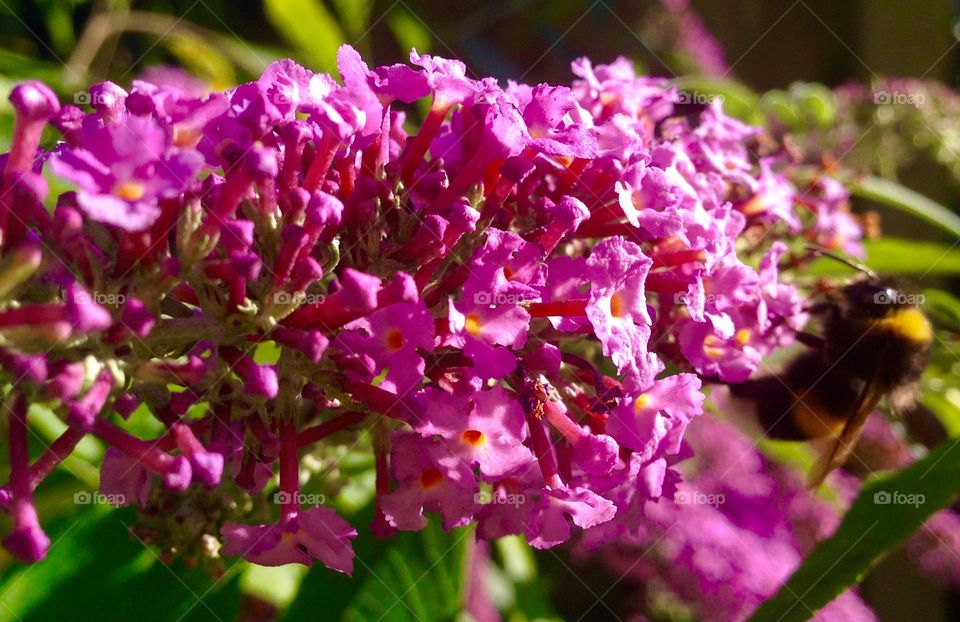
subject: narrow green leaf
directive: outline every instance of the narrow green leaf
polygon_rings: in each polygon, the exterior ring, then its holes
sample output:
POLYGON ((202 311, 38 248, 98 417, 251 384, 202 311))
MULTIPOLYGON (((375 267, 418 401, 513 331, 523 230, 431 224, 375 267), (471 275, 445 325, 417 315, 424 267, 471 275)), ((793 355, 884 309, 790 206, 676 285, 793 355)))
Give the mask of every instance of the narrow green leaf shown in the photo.
MULTIPOLYGON (((419 620, 451 620, 461 607, 463 583, 463 568, 467 541, 472 535, 468 528, 445 532, 433 521, 421 532, 403 532, 387 540, 376 539, 367 529, 360 530, 360 536, 353 542, 356 555, 353 578, 336 573, 318 564, 306 575, 298 595, 284 615, 283 620, 293 621, 316 618, 316 611, 337 612, 330 618, 349 621, 376 620, 383 622, 415 622, 419 620)), ((373 515, 369 508, 364 512, 349 518, 356 525, 368 524, 373 515)))
POLYGON ((922 400, 923 405, 932 410, 943 425, 949 438, 960 437, 960 390, 955 387, 947 387, 941 392, 925 391, 922 400))
POLYGON ((691 93, 695 93, 704 97, 715 96, 722 98, 724 110, 732 116, 749 123, 760 123, 764 120, 760 111, 759 98, 750 88, 738 82, 701 76, 684 76, 674 81, 678 89, 691 93))
POLYGON ((798 129, 802 128, 802 119, 797 110, 794 101, 786 91, 776 89, 764 93, 760 100, 759 104, 765 113, 772 116, 781 123, 791 128, 798 129))
POLYGON ((215 47, 198 37, 189 37, 178 36, 165 38, 164 43, 173 55, 177 57, 181 64, 193 74, 203 78, 215 89, 223 89, 232 87, 237 81, 233 66, 228 58, 215 47))
POLYGON ((924 297, 924 310, 936 325, 956 333, 960 334, 960 300, 948 293, 941 290, 927 289, 923 291, 924 297))
POLYGON ((368 26, 373 5, 373 0, 332 0, 343 27, 349 34, 351 39, 355 40, 363 36, 368 26))
POLYGON ((329 71, 335 68, 337 48, 345 41, 345 37, 337 21, 319 0, 265 0, 264 4, 267 17, 285 39, 294 46, 317 71, 329 71))
POLYGON ((450 619, 460 609, 464 570, 464 556, 467 539, 472 536, 469 529, 459 529, 449 533, 444 533, 434 521, 415 538, 404 538, 395 544, 391 543, 388 554, 375 565, 344 614, 344 620, 381 620, 385 622, 398 622, 412 619, 433 620, 450 619))
POLYGON ((420 54, 430 52, 433 46, 432 36, 423 23, 414 16, 402 6, 398 5, 388 14, 386 20, 402 49, 407 50, 415 47, 420 54))
POLYGON ((884 204, 911 214, 955 236, 960 238, 960 217, 956 213, 921 194, 893 181, 873 176, 854 179, 848 186, 853 195, 884 204))
POLYGON ((832 126, 836 119, 836 98, 832 91, 823 85, 814 83, 797 83, 790 86, 790 94, 803 118, 807 122, 823 128, 832 126))
POLYGON ((52 46, 60 54, 69 53, 75 47, 76 39, 71 15, 73 7, 71 2, 55 0, 48 3, 44 11, 44 19, 52 46))
POLYGON ((142 620, 147 619, 189 622, 196 620, 235 620, 239 595, 236 577, 229 572, 219 581, 199 569, 187 569, 178 561, 172 567, 162 564, 156 554, 129 533, 128 526, 135 520, 133 510, 115 510, 93 505, 78 509, 71 515, 45 524, 52 542, 47 559, 31 566, 14 565, 0 578, 0 622, 46 622, 52 620, 142 620))
MULTIPOLYGON (((878 273, 924 275, 953 275, 960 274, 960 245, 953 246, 935 242, 909 240, 900 238, 884 237, 864 242, 867 258, 864 263, 878 273)), ((810 264, 803 274, 817 276, 843 274, 853 272, 852 268, 830 258, 819 258, 810 264)))
POLYGON ((240 591, 244 594, 254 596, 273 605, 279 609, 285 609, 296 597, 301 582, 307 571, 307 567, 299 564, 288 564, 277 567, 267 567, 254 564, 247 564, 240 576, 240 591))
POLYGON ((834 535, 817 545, 801 566, 780 590, 759 608, 752 618, 752 622, 803 622, 855 583, 883 556, 906 540, 931 514, 951 504, 960 489, 960 439, 945 442, 924 458, 902 471, 878 476, 867 481, 834 535))

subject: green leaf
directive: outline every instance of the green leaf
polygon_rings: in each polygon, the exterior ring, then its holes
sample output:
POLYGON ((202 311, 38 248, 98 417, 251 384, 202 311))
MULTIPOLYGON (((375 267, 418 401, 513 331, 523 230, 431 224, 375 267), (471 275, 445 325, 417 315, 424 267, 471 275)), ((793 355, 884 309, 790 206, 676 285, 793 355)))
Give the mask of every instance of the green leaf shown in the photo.
POLYGON ((46 526, 52 542, 47 559, 32 566, 12 565, 0 580, 0 622, 43 622, 51 620, 99 620, 103 622, 126 620, 154 620, 191 622, 235 619, 239 594, 236 577, 229 573, 219 582, 200 569, 188 569, 178 562, 169 567, 160 562, 156 553, 130 534, 127 527, 135 519, 131 510, 114 511, 102 506, 87 506, 60 520, 47 522, 46 526))
POLYGON ((296 596, 303 578, 307 574, 308 567, 298 564, 288 564, 277 567, 267 567, 254 564, 247 564, 240 577, 240 589, 243 594, 252 596, 269 603, 279 609, 284 609, 293 601, 296 596))
MULTIPOLYGON (((960 274, 960 246, 952 246, 940 243, 888 237, 865 241, 864 245, 867 255, 866 265, 879 273, 929 275, 953 275, 960 274)), ((830 258, 822 257, 811 263, 803 273, 814 276, 844 274, 852 272, 853 268, 830 258)))
POLYGON ((831 127, 836 121, 836 98, 831 90, 820 84, 812 83, 797 83, 790 86, 790 94, 795 103, 797 109, 806 121, 820 127, 831 127))
MULTIPOLYGON (((282 618, 290 622, 315 618, 318 611, 330 612, 328 619, 341 619, 346 621, 415 622, 419 620, 449 620, 461 609, 462 599, 465 551, 467 542, 473 535, 469 527, 445 532, 432 520, 422 532, 402 532, 386 541, 371 536, 369 529, 360 529, 360 536, 353 542, 356 554, 354 577, 347 577, 317 564, 304 579, 299 595, 282 618)), ((349 518, 356 525, 367 525, 372 514, 369 510, 361 515, 349 518)))
POLYGON ((264 4, 267 17, 285 39, 294 46, 317 71, 330 71, 336 67, 336 52, 340 45, 345 42, 345 37, 337 21, 319 0, 265 0, 264 4))
POLYGON ((924 310, 935 324, 955 333, 960 333, 960 300, 948 293, 941 290, 927 289, 923 291, 924 297, 924 310))
MULTIPOLYGON (((89 488, 96 489, 99 484, 99 470, 94 464, 98 464, 104 450, 102 444, 97 440, 89 436, 83 438, 77 445, 74 451, 59 464, 57 468, 70 474, 89 488)), ((39 443, 45 449, 67 430, 67 425, 52 411, 45 405, 33 402, 30 406, 30 413, 29 420, 31 429, 39 443)))
POLYGON ((216 45, 224 54, 228 56, 235 66, 253 78, 259 77, 271 62, 290 55, 289 52, 272 48, 253 42, 226 35, 212 35, 216 45))
POLYGON ((407 50, 414 48, 421 54, 430 52, 433 46, 432 36, 424 24, 401 5, 397 5, 388 15, 386 21, 393 32, 402 49, 407 50))
POLYGON ((237 81, 233 67, 229 59, 215 47, 198 37, 171 36, 164 39, 166 46, 170 51, 190 73, 201 77, 211 84, 214 89, 224 89, 232 87, 237 81))
POLYGON ((818 544, 801 566, 778 592, 761 606, 751 619, 755 622, 777 622, 804 621, 855 583, 883 556, 906 540, 933 513, 949 505, 960 489, 960 439, 945 442, 924 458, 902 471, 878 476, 867 481, 834 535, 818 544))
POLYGON ((521 622, 527 620, 559 620, 551 602, 548 576, 540 576, 537 567, 537 561, 532 548, 522 536, 507 536, 496 540, 493 547, 500 561, 500 566, 492 563, 489 567, 490 575, 487 588, 492 600, 497 607, 506 612, 505 618, 515 622, 521 622))
POLYGON ((44 8, 44 19, 52 46, 60 54, 67 54, 75 47, 76 41, 71 14, 73 7, 71 2, 60 0, 51 0, 44 8))
POLYGON ((789 93, 782 90, 776 89, 764 93, 759 102, 761 108, 768 114, 773 116, 781 123, 795 129, 800 129, 802 126, 802 120, 789 93))
POLYGON ((373 0, 333 0, 334 5, 340 18, 341 23, 352 39, 356 40, 362 37, 367 29, 370 19, 371 12, 373 7, 373 0))
POLYGON ((960 390, 955 387, 947 387, 941 392, 925 391, 922 398, 922 403, 936 414, 938 419, 943 425, 948 436, 952 438, 960 437, 960 390))
POLYGON ((857 178, 847 185, 853 195, 884 204, 911 214, 947 232, 956 237, 960 238, 960 217, 954 212, 919 193, 891 180, 870 176, 857 178))
POLYGON ((718 79, 700 76, 678 78, 674 82, 678 89, 691 93, 695 93, 705 96, 713 96, 722 97, 723 105, 725 112, 743 121, 750 123, 759 123, 764 120, 760 112, 758 96, 748 87, 735 81, 718 79))

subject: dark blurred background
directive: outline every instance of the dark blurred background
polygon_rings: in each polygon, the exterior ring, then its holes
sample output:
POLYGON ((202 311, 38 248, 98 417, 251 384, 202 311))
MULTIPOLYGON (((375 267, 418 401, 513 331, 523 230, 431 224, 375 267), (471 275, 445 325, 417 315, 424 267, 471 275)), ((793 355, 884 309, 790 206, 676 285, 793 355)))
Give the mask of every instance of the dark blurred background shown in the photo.
MULTIPOLYGON (((219 89, 254 77, 273 59, 291 55, 313 69, 335 71, 335 51, 343 41, 355 45, 371 65, 404 61, 410 49, 463 59, 475 75, 561 83, 571 80, 570 61, 584 54, 600 64, 624 54, 648 73, 670 77, 704 73, 714 79, 740 81, 758 94, 775 89, 778 96, 795 83, 820 83, 832 88, 853 82, 873 86, 888 76, 912 77, 955 87, 960 69, 956 4, 944 0, 747 0, 732 2, 704 0, 570 0, 493 0, 481 2, 450 2, 446 0, 181 0, 173 2, 114 0, 0 0, 0 92, 25 75, 46 79, 67 97, 92 81, 109 78, 124 85, 149 65, 179 65, 219 89)), ((960 137, 930 109, 912 115, 902 107, 850 131, 869 133, 853 150, 837 149, 847 166, 881 171, 949 206, 960 204, 960 137)), ((914 224, 891 214, 889 224, 896 231, 914 224)), ((950 103, 960 108, 960 101, 950 92, 950 103)), ((921 238, 938 234, 922 230, 921 238)))
MULTIPOLYGON (((335 22, 341 32, 312 34, 315 49, 324 48, 323 35, 340 34, 376 64, 402 60, 411 44, 441 55, 459 56, 477 73, 505 78, 524 76, 527 81, 564 81, 569 79, 569 61, 584 54, 602 63, 622 54, 641 62, 650 72, 666 75, 683 74, 691 68, 671 59, 663 34, 651 33, 649 27, 661 10, 661 2, 604 0, 559 2, 555 0, 494 0, 483 2, 452 2, 441 0, 337 0, 324 3, 323 16, 335 22)), ((833 86, 849 80, 867 81, 885 75, 925 77, 955 83, 959 59, 954 32, 955 5, 945 0, 745 0, 734 2, 695 0, 690 4, 721 43, 732 75, 758 90, 783 87, 795 81, 821 82, 833 86)), ((61 62, 87 60, 71 68, 89 73, 86 78, 131 76, 141 66, 158 63, 181 63, 192 55, 176 38, 190 34, 199 34, 229 59, 248 54, 247 68, 290 50, 305 61, 318 60, 321 54, 312 49, 298 49, 276 14, 307 24, 318 17, 312 2, 277 0, 187 0, 172 2, 53 0, 4 0, 0 3, 3 62, 0 68, 8 76, 32 62, 52 73, 62 69, 61 62), (117 15, 133 10, 135 19, 124 27, 83 35, 92 15, 112 12, 117 15), (102 44, 93 59, 77 42, 91 43, 91 38, 102 44), (168 19, 143 20, 146 13, 168 19), (14 56, 24 57, 19 68, 14 56)), ((206 58, 205 74, 216 78, 220 59, 206 58)), ((237 78, 251 77, 239 67, 237 78)), ((199 55, 192 62, 204 64, 199 55)))

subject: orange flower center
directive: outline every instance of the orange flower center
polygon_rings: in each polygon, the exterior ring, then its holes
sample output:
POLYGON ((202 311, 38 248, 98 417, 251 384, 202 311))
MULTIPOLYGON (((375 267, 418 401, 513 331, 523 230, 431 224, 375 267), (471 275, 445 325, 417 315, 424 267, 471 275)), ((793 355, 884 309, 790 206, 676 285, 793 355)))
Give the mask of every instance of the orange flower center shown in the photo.
POLYGON ((704 354, 710 358, 714 359, 718 359, 724 356, 726 349, 722 346, 724 345, 722 341, 713 335, 709 335, 704 339, 703 350, 704 354))
POLYGON ((393 328, 388 330, 385 336, 385 345, 390 352, 395 352, 402 348, 404 343, 403 333, 398 328, 393 328))
POLYGON ((479 335, 481 328, 481 322, 478 314, 474 313, 470 313, 465 320, 465 328, 468 333, 475 337, 479 335))
POLYGON ((639 412, 649 406, 651 399, 648 394, 645 393, 638 396, 635 400, 634 404, 634 408, 635 412, 639 412))
POLYGON ((461 434, 461 443, 475 447, 481 446, 486 443, 486 436, 480 431, 472 429, 468 429, 461 434))
POLYGON ((202 136, 201 132, 192 128, 186 128, 176 124, 173 129, 173 144, 179 147, 192 147, 196 146, 202 136))
POLYGON ((137 201, 141 199, 145 193, 145 186, 143 183, 136 181, 127 181, 119 184, 115 187, 114 192, 115 195, 127 201, 137 201))
POLYGON ((627 305, 622 296, 619 292, 612 295, 610 299, 610 310, 612 317, 621 318, 625 316, 627 312, 627 305))
POLYGON ((435 468, 430 468, 423 472, 420 478, 420 485, 421 489, 426 490, 432 489, 441 483, 444 478, 443 474, 435 468))

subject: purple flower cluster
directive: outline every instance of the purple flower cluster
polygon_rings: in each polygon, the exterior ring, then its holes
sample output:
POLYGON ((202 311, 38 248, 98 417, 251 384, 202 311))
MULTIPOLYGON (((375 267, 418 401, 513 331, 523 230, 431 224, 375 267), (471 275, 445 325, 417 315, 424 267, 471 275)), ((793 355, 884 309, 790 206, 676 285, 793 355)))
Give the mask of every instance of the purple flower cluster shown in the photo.
MULTIPOLYGON (((766 599, 773 595, 795 570, 815 543, 831 534, 840 522, 841 508, 805 488, 802 473, 764 457, 751 440, 730 423, 705 415, 692 424, 687 437, 697 458, 685 463, 684 482, 678 484, 673 498, 650 504, 638 531, 621 536, 617 545, 602 548, 605 563, 617 574, 649 587, 651 601, 664 592, 680 597, 701 620, 745 620, 766 599)), ((815 620, 877 620, 853 589, 845 593, 816 613, 815 620)), ((855 490, 854 478, 846 476, 840 487, 855 490)), ((835 483, 842 476, 833 474, 835 483)))
POLYGON ((101 492, 146 507, 170 492, 260 496, 278 486, 279 515, 257 524, 249 503, 211 521, 224 553, 267 565, 318 560, 335 570, 352 572, 355 529, 329 506, 304 507, 305 455, 328 445, 371 451, 376 473, 375 534, 421 529, 432 512, 449 528, 474 523, 481 538, 521 533, 537 548, 567 542, 575 528, 627 533, 641 526, 647 502, 672 493, 685 428, 702 410, 700 373, 734 382, 748 377, 767 353, 788 343, 805 318, 799 293, 780 278, 789 239, 803 235, 829 247, 855 245, 860 231, 845 209, 845 195, 827 179, 802 190, 789 182, 784 153, 759 153, 758 131, 725 115, 719 105, 685 105, 668 81, 637 76, 625 58, 604 66, 576 60, 572 86, 529 85, 469 77, 462 62, 412 53, 409 64, 371 68, 347 45, 338 54, 341 83, 286 60, 272 64, 258 81, 206 95, 174 83, 134 81, 130 91, 106 82, 91 87, 92 113, 60 104, 47 87, 34 81, 17 86, 11 97, 17 116, 13 148, 2 163, 0 359, 8 393, 11 478, 0 499, 14 520, 4 545, 24 562, 43 558, 49 545, 32 502, 33 490, 86 434, 109 445, 101 470, 101 492), (27 450, 29 405, 46 404, 70 426, 32 465, 27 450), (123 421, 136 411, 163 424, 159 437, 137 437, 123 421), (414 133, 407 112, 425 98, 430 110, 414 133), (48 175, 70 183, 74 189, 48 198, 48 175), (39 145, 48 123, 63 136, 46 150, 39 145), (274 344, 275 360, 255 356, 263 343, 274 344))
MULTIPOLYGON (((859 492, 860 479, 844 471, 833 472, 829 480, 834 494, 830 499, 806 488, 802 472, 767 457, 749 436, 728 421, 705 414, 691 425, 685 438, 695 458, 684 463, 680 469, 684 481, 676 483, 673 496, 648 504, 638 530, 614 534, 598 529, 587 534, 580 552, 583 556, 597 551, 613 573, 646 587, 650 604, 665 594, 679 597, 702 620, 745 620, 763 601, 772 596, 799 566, 805 554, 835 531, 846 509, 859 492)), ((938 512, 906 543, 906 552, 923 572, 947 586, 956 586, 960 580, 960 547, 957 536, 960 519, 953 509, 938 512)), ((867 474, 905 467, 914 461, 914 452, 881 414, 871 416, 855 451, 850 470, 867 474)), ((852 589, 816 613, 815 620, 874 620, 878 618, 852 589)))

